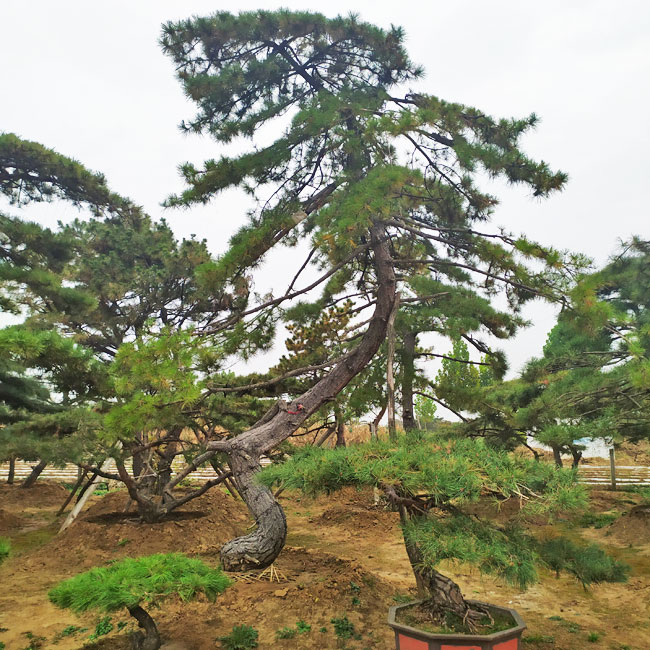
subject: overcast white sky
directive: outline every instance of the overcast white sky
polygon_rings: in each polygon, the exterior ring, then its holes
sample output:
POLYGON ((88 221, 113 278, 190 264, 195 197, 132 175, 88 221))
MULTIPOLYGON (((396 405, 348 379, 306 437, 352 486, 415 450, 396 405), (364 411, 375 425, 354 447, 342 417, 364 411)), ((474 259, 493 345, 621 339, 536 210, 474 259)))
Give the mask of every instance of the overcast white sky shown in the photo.
MULTIPOLYGON (((288 0, 283 3, 243 0, 238 3, 198 0, 106 0, 97 3, 86 0, 1 0, 0 5, 0 89, 0 128, 54 148, 105 174, 112 188, 141 204, 153 217, 165 216, 179 237, 195 235, 207 238, 212 251, 221 252, 247 206, 245 197, 230 191, 205 208, 182 212, 161 210, 160 201, 182 187, 175 167, 186 159, 196 162, 219 155, 218 146, 206 138, 181 135, 176 124, 193 114, 193 107, 184 99, 171 64, 157 45, 161 22, 218 11, 287 8, 320 11, 330 16, 355 10, 362 19, 388 28, 391 23, 404 26, 411 58, 424 66, 427 74, 418 88, 451 101, 468 103, 496 116, 521 116, 535 111, 543 120, 535 133, 525 138, 526 151, 569 173, 570 182, 564 193, 539 203, 517 189, 505 189, 495 222, 516 233, 523 232, 545 244, 586 253, 602 264, 620 240, 635 234, 650 237, 647 203, 650 139, 647 116, 650 103, 650 3, 639 0, 548 0, 544 3, 516 0, 425 2, 384 0, 316 3, 288 0)), ((525 314, 535 325, 503 346, 508 352, 514 372, 530 356, 538 354, 553 320, 553 309, 537 302, 525 314)), ((30 212, 48 225, 76 216, 73 208, 30 212)), ((281 273, 279 257, 264 270, 267 279, 281 273)))

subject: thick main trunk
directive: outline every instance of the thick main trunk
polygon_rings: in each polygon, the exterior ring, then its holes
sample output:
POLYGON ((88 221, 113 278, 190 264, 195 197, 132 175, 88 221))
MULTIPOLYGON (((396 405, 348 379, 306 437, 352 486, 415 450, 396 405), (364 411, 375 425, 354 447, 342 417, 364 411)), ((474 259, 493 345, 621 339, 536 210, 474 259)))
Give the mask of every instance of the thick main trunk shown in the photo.
POLYGON ((25 481, 21 484, 21 488, 30 488, 36 481, 40 475, 47 465, 46 461, 41 460, 39 463, 32 468, 32 471, 25 481))
POLYGON ((286 534, 286 521, 281 507, 270 491, 254 482, 254 474, 259 468, 259 458, 291 435, 311 415, 325 403, 332 400, 372 359, 385 337, 389 317, 396 299, 396 279, 385 230, 381 224, 376 224, 369 230, 378 282, 375 310, 361 342, 324 377, 305 393, 290 404, 279 402, 253 427, 231 440, 210 442, 207 449, 222 451, 230 456, 230 465, 242 496, 258 523, 258 530, 228 543, 222 548, 222 561, 225 568, 245 570, 255 567, 267 566, 273 562, 284 545, 286 534))
POLYGON ((395 299, 389 318, 387 326, 387 374, 386 378, 387 386, 387 422, 389 439, 393 441, 397 440, 396 421, 396 416, 394 368, 395 347, 396 337, 395 322, 399 306, 399 299, 395 299))
POLYGON ((131 635, 131 643, 133 650, 158 650, 161 645, 161 639, 155 623, 149 614, 140 606, 128 607, 129 612, 138 622, 139 627, 143 629, 144 633, 139 630, 131 635))
POLYGON ((13 485, 14 481, 15 473, 15 460, 16 460, 14 456, 11 456, 9 460, 9 468, 7 480, 7 484, 12 485, 13 485))
POLYGON ((552 450, 554 459, 556 466, 561 467, 559 468, 563 467, 563 461, 562 461, 560 448, 554 445, 552 445, 552 450))
MULTIPOLYGON (((484 616, 485 612, 473 608, 464 598, 460 588, 454 581, 435 570, 433 567, 427 566, 417 545, 410 543, 405 539, 405 546, 416 581, 418 596, 426 601, 423 606, 431 617, 437 623, 445 624, 447 613, 452 613, 459 617, 470 630, 474 630, 479 620, 484 616)), ((400 520, 404 523, 408 517, 402 507, 400 514, 400 520)))
POLYGON ((346 447, 345 432, 345 425, 341 411, 337 408, 335 411, 336 431, 336 440, 335 447, 346 447))
POLYGON ((403 336, 402 365, 402 414, 403 424, 405 431, 416 429, 416 423, 414 414, 413 391, 413 386, 415 371, 415 365, 416 333, 406 330, 403 336))
POLYGON ((270 490, 255 481, 255 475, 260 469, 259 456, 249 454, 244 451, 239 451, 230 455, 230 466, 236 479, 238 490, 256 521, 257 528, 249 534, 226 543, 221 550, 221 559, 224 569, 230 571, 246 570, 269 567, 279 554, 285 543, 287 531, 286 519, 282 509, 270 490))
POLYGON ((572 455, 572 466, 574 469, 578 467, 583 455, 581 451, 576 448, 572 446, 569 447, 569 448, 572 455))

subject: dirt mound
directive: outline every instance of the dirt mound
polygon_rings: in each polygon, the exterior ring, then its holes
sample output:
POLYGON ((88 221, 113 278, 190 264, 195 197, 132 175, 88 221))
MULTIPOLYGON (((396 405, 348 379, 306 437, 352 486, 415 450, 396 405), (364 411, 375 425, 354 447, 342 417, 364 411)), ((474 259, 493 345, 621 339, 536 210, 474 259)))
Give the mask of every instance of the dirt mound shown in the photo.
POLYGON ((24 509, 36 507, 40 509, 59 508, 69 494, 67 489, 59 483, 46 481, 38 481, 30 488, 24 489, 17 485, 0 484, 0 502, 5 509, 14 512, 19 512, 24 509))
POLYGON ((217 554, 220 548, 226 541, 244 533, 249 521, 248 511, 243 503, 235 500, 218 489, 213 489, 170 515, 165 521, 154 524, 141 524, 133 507, 129 513, 123 512, 129 500, 126 492, 121 491, 109 494, 93 505, 70 527, 50 541, 43 549, 41 561, 55 561, 58 566, 75 567, 77 571, 127 556, 136 556, 153 553, 178 551, 193 554, 217 554))
POLYGON ((361 638, 346 647, 362 648, 369 647, 378 649, 391 647, 392 634, 385 623, 388 607, 393 603, 394 587, 365 570, 357 563, 341 559, 326 553, 295 547, 286 547, 274 565, 285 577, 280 583, 241 577, 214 604, 204 601, 187 605, 180 603, 168 603, 159 619, 161 634, 167 639, 184 640, 188 647, 194 650, 214 648, 215 638, 229 634, 233 625, 249 624, 259 631, 260 648, 279 648, 308 650, 342 647, 335 633, 331 618, 346 618, 361 638), (312 627, 310 631, 302 634, 295 632, 293 638, 279 639, 275 632, 287 627, 294 628, 299 620, 312 627))
POLYGON ((0 535, 5 534, 8 532, 23 526, 25 522, 21 517, 17 516, 10 512, 0 509, 0 535))
POLYGON ((378 507, 374 509, 368 509, 358 508, 337 504, 327 509, 313 521, 321 525, 344 525, 353 527, 359 531, 371 529, 374 530, 392 530, 397 514, 389 512, 378 507))
POLYGON ((650 539, 650 505, 636 505, 627 513, 618 519, 609 527, 608 532, 618 541, 633 546, 647 545, 648 539, 650 539))

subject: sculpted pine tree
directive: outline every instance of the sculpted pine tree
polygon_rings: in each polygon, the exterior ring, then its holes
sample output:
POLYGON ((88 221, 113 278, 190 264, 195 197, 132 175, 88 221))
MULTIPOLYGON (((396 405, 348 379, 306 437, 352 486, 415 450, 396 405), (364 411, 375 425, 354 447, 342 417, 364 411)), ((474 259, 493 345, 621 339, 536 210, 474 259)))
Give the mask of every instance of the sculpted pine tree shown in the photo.
POLYGON ((296 274, 286 291, 222 321, 213 330, 252 320, 313 289, 323 288, 320 304, 323 310, 345 296, 353 296, 367 322, 348 351, 330 362, 332 370, 291 403, 279 401, 252 427, 231 439, 211 443, 210 448, 227 453, 241 493, 257 522, 257 530, 222 547, 222 562, 228 570, 267 566, 277 557, 286 539, 286 518, 271 492, 255 480, 260 458, 293 433, 306 419, 335 397, 370 362, 383 341, 398 285, 406 275, 432 276, 458 286, 485 286, 488 294, 503 287, 512 306, 532 295, 549 294, 562 274, 560 255, 524 240, 478 231, 474 225, 488 219, 497 200, 477 187, 472 176, 480 170, 525 186, 540 198, 562 187, 567 177, 527 158, 518 145, 519 136, 536 124, 536 117, 495 120, 478 110, 422 94, 396 95, 398 86, 420 77, 422 71, 408 60, 400 28, 385 31, 351 17, 329 19, 319 14, 283 11, 231 14, 226 12, 164 25, 162 48, 172 58, 186 94, 199 107, 195 117, 181 126, 188 132, 209 134, 223 144, 250 137, 255 145, 247 154, 210 160, 200 167, 187 163, 181 168, 188 189, 166 201, 170 207, 205 203, 228 187, 241 186, 260 201, 213 270, 225 283, 237 279, 260 264, 270 249, 309 240, 312 248, 306 261, 296 263, 296 274), (317 279, 298 290, 301 272, 311 264, 320 271, 317 279), (525 257, 548 261, 548 270, 537 274, 525 266, 525 257), (265 134, 283 132, 270 143, 258 136, 263 125, 265 134))

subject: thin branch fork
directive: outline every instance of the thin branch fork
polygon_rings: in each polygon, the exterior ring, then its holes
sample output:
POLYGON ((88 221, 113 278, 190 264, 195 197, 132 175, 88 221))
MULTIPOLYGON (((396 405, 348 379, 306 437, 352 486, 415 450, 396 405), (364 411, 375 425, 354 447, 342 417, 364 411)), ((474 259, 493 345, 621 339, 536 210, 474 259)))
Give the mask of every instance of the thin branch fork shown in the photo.
POLYGON ((424 397, 430 399, 439 404, 453 413, 460 419, 464 422, 470 421, 460 413, 452 408, 450 406, 434 396, 420 391, 414 390, 413 393, 424 397))
POLYGON ((340 262, 334 266, 326 273, 310 284, 302 289, 286 293, 282 296, 267 301, 257 306, 234 315, 201 331, 201 335, 216 333, 232 325, 246 316, 252 314, 269 307, 276 306, 283 302, 304 294, 315 288, 369 248, 372 244, 368 243, 357 247, 340 262))
POLYGON ((490 364, 485 362, 478 362, 469 360, 465 360, 453 357, 447 355, 429 352, 418 352, 417 355, 422 356, 436 357, 456 362, 464 363, 470 365, 490 366, 490 364))

